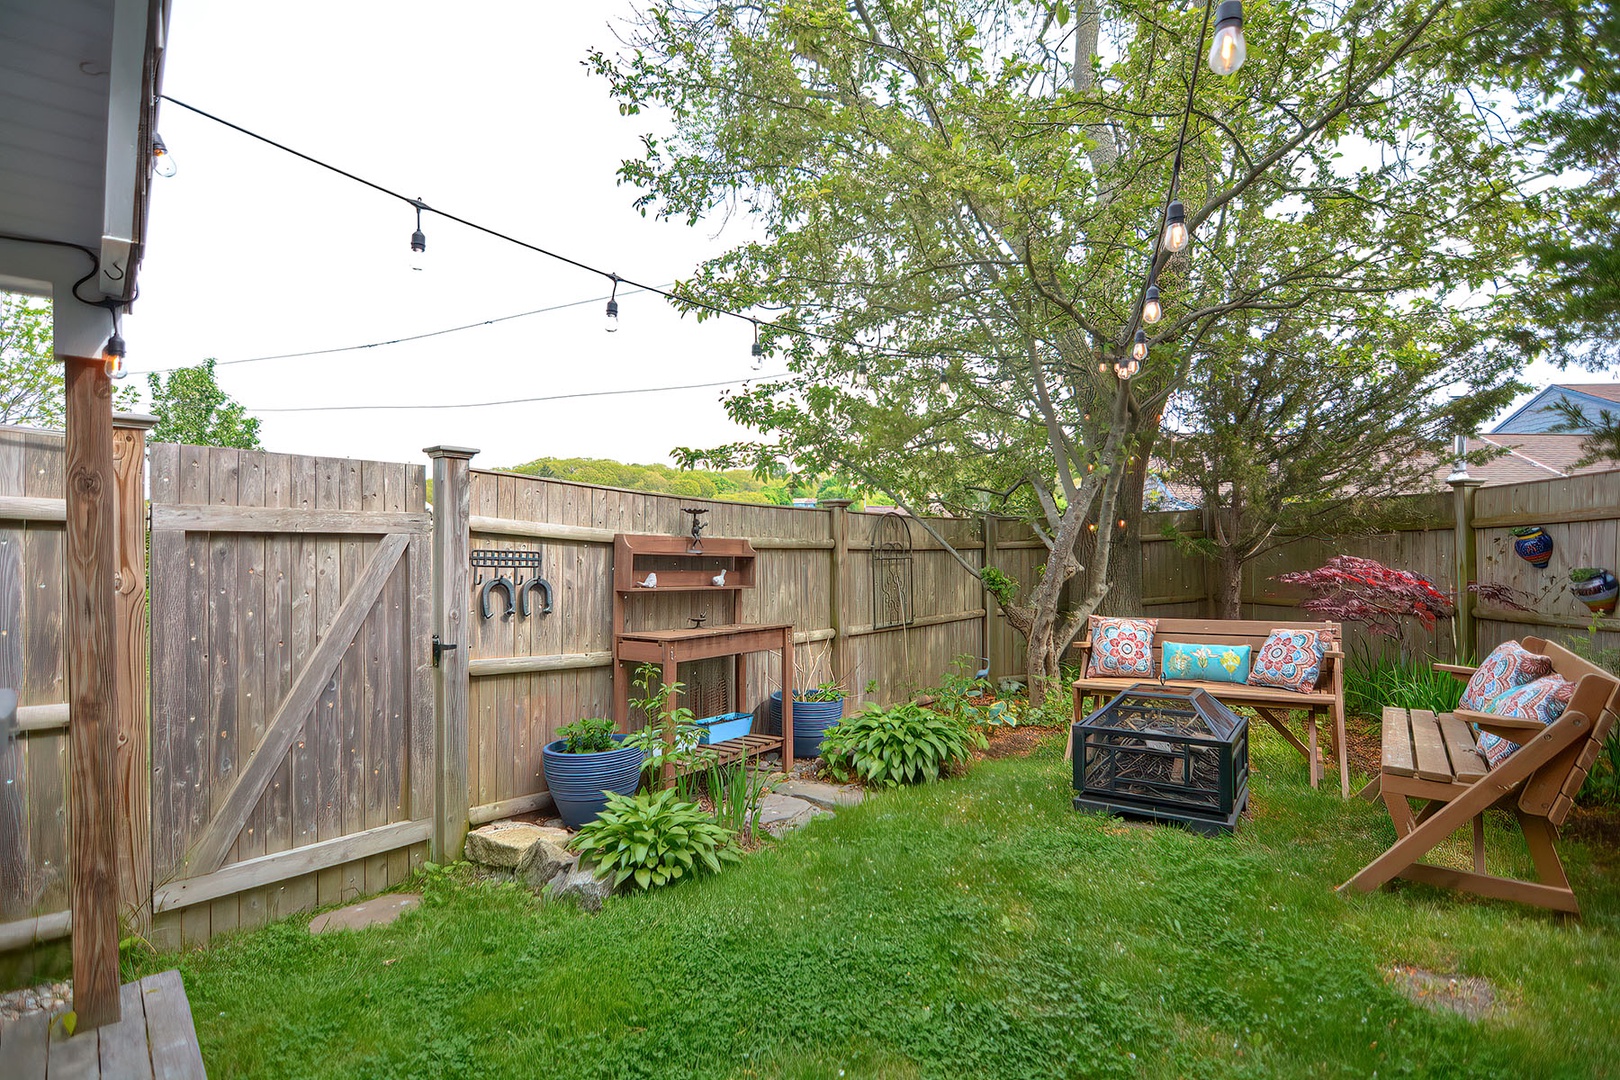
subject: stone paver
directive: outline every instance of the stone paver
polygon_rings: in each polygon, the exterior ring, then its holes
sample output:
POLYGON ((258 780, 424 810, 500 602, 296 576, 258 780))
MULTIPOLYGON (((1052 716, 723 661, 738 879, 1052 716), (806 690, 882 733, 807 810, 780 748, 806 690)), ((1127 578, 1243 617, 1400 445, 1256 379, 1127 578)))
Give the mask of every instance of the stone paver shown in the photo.
POLYGON ((808 801, 828 810, 857 805, 864 799, 864 792, 860 787, 835 785, 818 780, 783 780, 773 786, 774 792, 808 801))
POLYGON ((521 822, 499 822, 468 832, 463 855, 468 860, 492 868, 506 870, 517 870, 531 846, 542 840, 549 841, 559 846, 566 844, 570 835, 566 830, 521 822))
POLYGON ((816 817, 830 816, 830 812, 803 799, 771 792, 760 799, 755 825, 774 836, 803 827, 816 817))
POLYGON ((313 935, 338 930, 357 930, 391 923, 406 911, 419 905, 422 897, 417 894, 387 894, 315 916, 308 928, 313 935))

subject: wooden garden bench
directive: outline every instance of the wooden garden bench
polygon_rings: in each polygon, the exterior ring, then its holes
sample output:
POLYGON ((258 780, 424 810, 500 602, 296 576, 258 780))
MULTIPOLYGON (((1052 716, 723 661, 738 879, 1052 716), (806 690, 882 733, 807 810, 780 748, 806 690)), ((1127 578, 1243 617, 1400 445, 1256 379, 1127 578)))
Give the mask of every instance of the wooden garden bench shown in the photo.
MULTIPOLYGON (((1150 677, 1082 677, 1074 682, 1076 720, 1088 714, 1087 702, 1089 698, 1108 699, 1136 684, 1157 684, 1162 662, 1162 642, 1166 640, 1195 643, 1249 645, 1256 655, 1273 629, 1326 630, 1340 647, 1327 651, 1315 689, 1301 693, 1279 688, 1197 680, 1165 680, 1164 686, 1201 688, 1228 706, 1247 706, 1273 726, 1307 760, 1311 785, 1318 786, 1324 770, 1318 744, 1318 718, 1331 719, 1343 797, 1350 794, 1345 734, 1342 633, 1338 622, 1290 622, 1159 618, 1155 634, 1150 677), (1292 709, 1305 712, 1304 737, 1295 734, 1286 721, 1292 709)), ((1083 672, 1088 667, 1092 645, 1089 635, 1074 646, 1083 672)))
MULTIPOLYGON (((1464 710, 1437 715, 1424 710, 1384 709, 1380 774, 1358 794, 1369 801, 1381 795, 1395 826, 1397 842, 1339 888, 1369 891, 1398 877, 1576 914, 1579 908, 1556 849, 1557 832, 1620 710, 1620 680, 1554 643, 1531 637, 1520 642, 1525 649, 1551 658, 1555 673, 1576 684, 1570 704, 1552 725, 1464 710), (1494 805, 1511 809, 1524 833, 1539 882, 1489 875, 1485 869, 1483 812, 1494 805), (1417 861, 1471 819, 1473 826, 1473 871, 1463 871, 1417 861), (1472 724, 1522 745, 1493 768, 1480 751, 1472 724), (1415 816, 1408 799, 1427 801, 1415 816)), ((1436 664, 1436 668, 1467 679, 1473 667, 1436 664)))

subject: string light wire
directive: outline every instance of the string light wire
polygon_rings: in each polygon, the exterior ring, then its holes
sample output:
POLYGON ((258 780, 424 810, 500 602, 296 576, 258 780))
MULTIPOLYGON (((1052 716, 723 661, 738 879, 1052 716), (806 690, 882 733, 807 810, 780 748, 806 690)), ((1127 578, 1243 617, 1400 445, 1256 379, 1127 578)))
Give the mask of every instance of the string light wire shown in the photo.
POLYGON ((735 379, 701 383, 639 388, 625 388, 463 403, 338 405, 324 406, 258 408, 249 410, 254 413, 283 413, 422 410, 431 411, 483 408, 585 398, 643 394, 743 385, 753 382, 768 382, 789 378, 791 373, 777 375, 735 379))

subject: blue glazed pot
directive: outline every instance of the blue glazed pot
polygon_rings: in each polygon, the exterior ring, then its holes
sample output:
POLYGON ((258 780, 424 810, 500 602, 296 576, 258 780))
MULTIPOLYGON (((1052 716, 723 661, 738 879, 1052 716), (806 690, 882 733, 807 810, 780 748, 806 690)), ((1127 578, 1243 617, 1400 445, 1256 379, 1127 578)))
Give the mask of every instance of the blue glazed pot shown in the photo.
MULTIPOLYGON (((562 739, 547 744, 543 749, 543 768, 546 782, 561 818, 568 827, 576 829, 595 818, 606 805, 606 792, 633 795, 639 786, 645 754, 639 747, 622 747, 612 750, 582 754, 564 753, 562 739)), ((627 736, 615 733, 614 739, 621 741, 627 736)))
POLYGON ((1597 577, 1578 583, 1571 583, 1570 591, 1595 614, 1612 614, 1620 597, 1620 581, 1613 572, 1603 568, 1597 577))
MULTIPOLYGON (((820 756, 822 739, 827 728, 839 722, 844 716, 845 699, 841 698, 833 702, 793 701, 793 751, 795 758, 810 758, 820 756)), ((778 730, 781 730, 782 706, 781 691, 771 693, 771 711, 778 730)))
POLYGON ((1532 532, 1516 537, 1514 541, 1514 550, 1523 559, 1538 568, 1546 568, 1549 564, 1554 545, 1551 536, 1538 526, 1532 532))

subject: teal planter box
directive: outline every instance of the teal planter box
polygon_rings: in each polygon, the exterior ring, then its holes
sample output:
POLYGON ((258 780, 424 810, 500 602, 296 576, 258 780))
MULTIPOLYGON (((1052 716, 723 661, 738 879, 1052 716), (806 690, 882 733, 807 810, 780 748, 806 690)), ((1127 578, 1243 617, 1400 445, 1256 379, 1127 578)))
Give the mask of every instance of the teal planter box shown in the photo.
POLYGON ((704 729, 699 743, 710 744, 743 737, 751 733, 753 718, 751 713, 734 712, 696 720, 695 724, 704 729))

